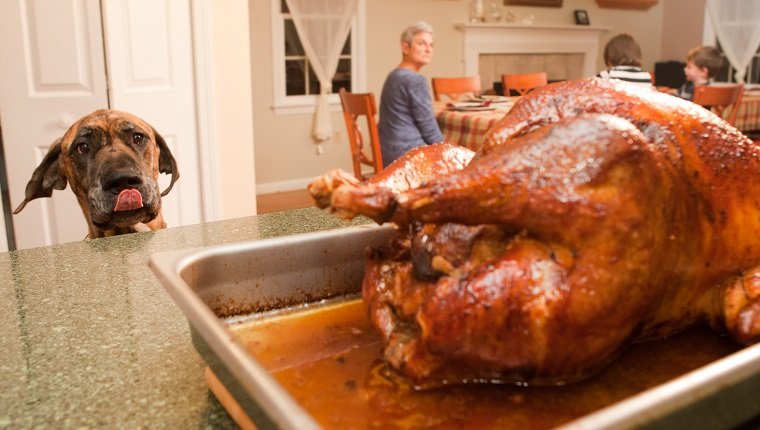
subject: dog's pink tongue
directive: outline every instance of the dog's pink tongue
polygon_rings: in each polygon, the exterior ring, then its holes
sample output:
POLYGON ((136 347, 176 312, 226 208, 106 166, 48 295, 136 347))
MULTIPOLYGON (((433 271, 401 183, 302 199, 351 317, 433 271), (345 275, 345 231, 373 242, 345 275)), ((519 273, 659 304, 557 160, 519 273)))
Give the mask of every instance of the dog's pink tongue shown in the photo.
POLYGON ((125 189, 120 192, 117 198, 114 210, 115 212, 122 211, 128 211, 136 209, 143 207, 142 199, 141 195, 139 191, 135 189, 125 189))

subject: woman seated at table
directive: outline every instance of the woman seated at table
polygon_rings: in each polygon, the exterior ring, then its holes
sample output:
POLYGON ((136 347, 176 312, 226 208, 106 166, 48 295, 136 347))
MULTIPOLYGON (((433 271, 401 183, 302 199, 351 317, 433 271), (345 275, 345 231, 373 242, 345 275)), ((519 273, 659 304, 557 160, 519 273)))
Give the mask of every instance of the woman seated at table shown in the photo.
POLYGON ((422 20, 405 29, 401 36, 402 60, 398 67, 391 71, 383 85, 380 102, 378 127, 384 167, 388 165, 408 151, 419 146, 442 142, 443 138, 434 114, 427 79, 419 73, 420 69, 431 61, 433 50, 433 28, 422 20))

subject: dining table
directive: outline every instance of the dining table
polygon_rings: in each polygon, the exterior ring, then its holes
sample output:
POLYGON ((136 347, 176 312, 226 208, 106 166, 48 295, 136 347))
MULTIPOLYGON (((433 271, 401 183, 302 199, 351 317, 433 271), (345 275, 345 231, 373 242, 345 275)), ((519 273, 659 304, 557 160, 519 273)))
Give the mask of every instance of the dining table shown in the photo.
POLYGON ((457 145, 466 147, 474 151, 478 150, 482 147, 486 134, 491 127, 503 118, 519 97, 494 98, 488 106, 484 106, 482 101, 463 102, 455 103, 443 101, 437 101, 433 103, 434 112, 445 141, 457 145))
POLYGON ((735 127, 739 130, 746 133, 751 132, 756 132, 760 131, 760 90, 753 90, 745 92, 741 101, 735 122, 735 127))
MULTIPOLYGON (((454 144, 466 147, 474 151, 478 150, 482 147, 487 133, 497 122, 503 118, 519 97, 504 97, 497 103, 492 103, 487 106, 477 106, 484 103, 478 101, 457 103, 442 101, 434 101, 433 106, 435 115, 445 141, 454 144)), ((735 121, 735 127, 739 130, 746 133, 760 131, 760 90, 745 91, 735 121)))

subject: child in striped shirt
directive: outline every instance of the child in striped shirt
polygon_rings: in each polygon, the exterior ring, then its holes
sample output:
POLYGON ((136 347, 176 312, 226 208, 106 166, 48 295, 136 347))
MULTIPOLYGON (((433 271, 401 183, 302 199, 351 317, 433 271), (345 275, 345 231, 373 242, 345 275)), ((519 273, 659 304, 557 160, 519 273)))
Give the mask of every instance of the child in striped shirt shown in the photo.
POLYGON ((652 88, 652 78, 651 73, 641 70, 641 60, 642 54, 639 44, 628 34, 622 33, 611 38, 605 46, 604 53, 604 58, 607 69, 600 72, 597 76, 606 79, 617 79, 629 82, 643 87, 652 88))

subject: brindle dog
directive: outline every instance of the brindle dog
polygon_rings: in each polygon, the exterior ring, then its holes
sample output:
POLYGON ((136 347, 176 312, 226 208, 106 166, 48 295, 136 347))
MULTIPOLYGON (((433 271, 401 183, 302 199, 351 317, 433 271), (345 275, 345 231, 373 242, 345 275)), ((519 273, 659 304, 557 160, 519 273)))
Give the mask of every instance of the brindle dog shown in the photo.
POLYGON ((78 200, 89 227, 88 238, 96 238, 140 231, 158 230, 166 227, 161 211, 161 198, 171 190, 179 175, 177 164, 164 140, 153 127, 134 115, 128 113, 105 109, 96 111, 77 120, 61 138, 54 142, 39 166, 35 170, 26 188, 25 199, 13 213, 18 214, 32 199, 50 197, 54 189, 63 190, 69 183, 78 200), (158 182, 159 173, 171 174, 171 181, 166 190, 160 192, 158 182))

